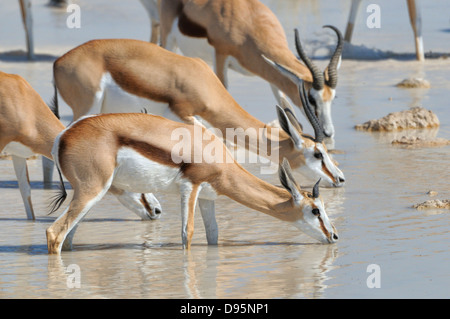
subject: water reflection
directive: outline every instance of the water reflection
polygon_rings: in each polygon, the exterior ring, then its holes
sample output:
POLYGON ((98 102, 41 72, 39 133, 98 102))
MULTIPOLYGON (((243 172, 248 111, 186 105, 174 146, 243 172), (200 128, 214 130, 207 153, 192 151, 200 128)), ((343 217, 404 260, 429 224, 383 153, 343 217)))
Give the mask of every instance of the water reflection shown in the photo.
POLYGON ((300 245, 293 243, 251 243, 227 241, 217 247, 210 247, 189 252, 184 260, 185 278, 185 287, 187 295, 193 298, 206 298, 210 297, 219 298, 318 298, 326 287, 327 273, 337 255, 337 250, 336 246, 306 245, 300 245), (259 252, 256 260, 253 255, 255 249, 259 252), (283 252, 284 257, 280 258, 279 252, 283 252))
POLYGON ((410 138, 419 138, 423 140, 432 140, 436 138, 440 128, 431 128, 429 129, 412 129, 399 131, 387 132, 371 132, 370 135, 371 138, 376 141, 377 144, 391 144, 395 140, 399 140, 403 137, 410 138))
POLYGON ((218 246, 195 245, 191 252, 184 252, 178 247, 167 247, 139 249, 135 246, 134 257, 132 248, 116 251, 122 265, 108 253, 103 254, 98 250, 92 250, 98 256, 87 263, 86 255, 81 259, 79 254, 64 254, 60 256, 48 256, 46 287, 50 293, 66 296, 122 298, 165 298, 169 297, 184 298, 320 298, 327 287, 328 274, 338 254, 338 248, 333 245, 300 244, 286 242, 256 243, 231 242, 223 242, 218 246), (74 272, 69 270, 71 265, 79 266, 81 276, 80 281, 81 285, 80 289, 70 289, 70 285, 73 281, 74 272), (260 254, 254 259, 255 248, 260 254), (169 254, 169 260, 164 261, 157 258, 167 258, 169 254))

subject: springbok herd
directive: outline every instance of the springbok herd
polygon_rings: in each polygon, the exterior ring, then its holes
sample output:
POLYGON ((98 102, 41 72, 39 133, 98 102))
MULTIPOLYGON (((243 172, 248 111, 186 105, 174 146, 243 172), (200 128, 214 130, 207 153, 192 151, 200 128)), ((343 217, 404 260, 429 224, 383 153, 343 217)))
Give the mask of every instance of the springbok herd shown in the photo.
POLYGON ((61 181, 61 188, 51 207, 51 212, 57 211, 67 196, 63 181, 63 175, 73 188, 71 203, 46 231, 48 254, 60 254, 62 250, 70 250, 77 226, 95 204, 108 192, 114 194, 123 205, 143 219, 158 219, 163 211, 157 199, 157 193, 181 194, 181 233, 183 248, 190 249, 194 228, 194 215, 197 202, 204 222, 208 244, 218 244, 218 227, 215 215, 215 200, 220 194, 248 207, 292 224, 321 243, 335 243, 338 239, 337 232, 327 215, 318 184, 341 188, 345 183, 344 175, 330 156, 324 142, 336 137, 331 115, 331 105, 335 96, 343 42, 341 32, 335 26, 324 26, 337 33, 337 46, 326 69, 321 71, 306 55, 296 30, 295 43, 299 58, 290 50, 283 28, 273 12, 257 0, 156 0, 146 2, 152 21, 152 43, 127 39, 96 39, 76 47, 57 59, 53 64, 54 104, 49 107, 27 81, 17 75, 0 72, 0 148, 11 155, 28 219, 34 220, 26 158, 37 153, 47 158, 44 182, 49 183, 54 162, 61 181), (273 127, 262 122, 245 111, 227 91, 227 68, 246 74, 256 75, 269 82, 278 104, 274 107, 281 127, 273 127), (236 160, 227 144, 228 129, 241 129, 247 134, 242 147, 277 164, 281 186, 272 185, 248 172, 236 160), (213 51, 214 70, 200 58, 191 58, 175 53, 177 33, 192 37, 192 45, 197 50, 213 51), (66 128, 59 119, 58 95, 70 106, 74 115, 72 123, 66 128), (302 111, 314 129, 314 136, 305 134, 288 99, 302 111), (301 189, 293 175, 294 170, 317 181, 311 192, 301 189), (184 139, 182 152, 173 152, 179 142, 172 137, 174 131, 181 131, 194 138, 184 139), (268 144, 273 148, 268 152, 261 151, 268 144), (194 156, 202 154, 200 161, 194 156))

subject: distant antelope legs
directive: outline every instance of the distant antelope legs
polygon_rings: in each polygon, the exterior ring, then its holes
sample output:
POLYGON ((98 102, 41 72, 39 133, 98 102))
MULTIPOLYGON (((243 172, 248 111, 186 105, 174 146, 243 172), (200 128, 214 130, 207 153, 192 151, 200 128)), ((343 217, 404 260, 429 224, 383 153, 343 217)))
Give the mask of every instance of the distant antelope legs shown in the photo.
POLYGON ((361 2, 361 0, 353 0, 351 4, 350 14, 349 17, 345 33, 344 39, 345 41, 350 43, 351 41, 352 36, 354 28, 356 18, 361 2))
POLYGON ((52 188, 52 184, 54 167, 54 162, 50 159, 44 156, 42 158, 43 175, 43 179, 44 189, 50 189, 52 188))
POLYGON ((422 61, 425 59, 424 54, 423 42, 422 33, 422 24, 421 15, 415 0, 407 0, 408 8, 410 19, 411 24, 414 34, 415 39, 416 55, 417 60, 422 61))
POLYGON ((158 43, 159 37, 160 27, 160 23, 158 11, 158 6, 157 2, 161 0, 155 1, 157 0, 140 0, 141 3, 147 11, 148 14, 150 19, 151 25, 151 33, 150 42, 153 43, 158 43))
POLYGON ((215 204, 214 200, 210 200, 204 199, 199 198, 198 200, 201 213, 205 228, 206 235, 208 244, 211 245, 217 245, 218 241, 218 227, 215 215, 215 204))
POLYGON ((12 157, 14 169, 17 177, 19 187, 25 208, 28 220, 35 220, 34 212, 31 200, 31 189, 28 172, 27 166, 26 159, 18 156, 13 155, 12 157))
MULTIPOLYGON (((420 11, 417 4, 416 5, 416 0, 407 0, 408 9, 411 25, 414 33, 415 41, 416 57, 418 61, 425 61, 424 53, 422 33, 422 23, 420 11)), ((356 18, 361 2, 361 0, 352 0, 349 18, 348 19, 344 40, 349 43, 351 42, 353 32, 356 18)))
POLYGON ((228 89, 228 78, 227 74, 228 62, 227 55, 226 55, 219 53, 216 49, 215 53, 214 68, 214 70, 217 76, 220 80, 226 89, 227 87, 228 89))
POLYGON ((33 22, 31 10, 31 0, 19 0, 20 6, 21 8, 22 18, 25 30, 26 35, 27 49, 27 56, 29 60, 34 60, 35 58, 34 52, 33 33, 33 22))

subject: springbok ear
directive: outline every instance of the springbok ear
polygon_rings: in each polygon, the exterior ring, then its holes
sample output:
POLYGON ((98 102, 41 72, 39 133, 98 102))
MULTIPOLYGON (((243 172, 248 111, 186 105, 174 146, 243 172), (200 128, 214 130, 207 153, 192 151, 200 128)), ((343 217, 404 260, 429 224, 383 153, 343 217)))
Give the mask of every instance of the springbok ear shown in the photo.
POLYGON ((300 123, 295 115, 295 111, 291 104, 290 103, 284 95, 280 95, 280 103, 282 108, 285 112, 290 121, 296 128, 300 133, 303 132, 303 128, 301 123, 300 123))
POLYGON ((296 182, 294 178, 289 164, 285 157, 279 167, 279 177, 280 181, 283 186, 292 196, 296 205, 299 205, 303 198, 303 197, 300 192, 300 188, 296 182))
MULTIPOLYGON (((302 149, 304 141, 300 134, 300 132, 293 123, 292 121, 289 117, 284 109, 278 105, 276 105, 278 119, 281 127, 290 137, 294 144, 298 149, 302 149)), ((292 118, 293 114, 291 114, 291 118, 292 118)))
POLYGON ((301 77, 298 75, 292 70, 287 67, 275 62, 264 55, 261 55, 264 60, 276 70, 291 80, 294 84, 298 85, 301 81, 301 77))
POLYGON ((316 183, 313 188, 312 194, 313 198, 318 198, 319 196, 319 186, 321 179, 320 177, 319 179, 316 183))

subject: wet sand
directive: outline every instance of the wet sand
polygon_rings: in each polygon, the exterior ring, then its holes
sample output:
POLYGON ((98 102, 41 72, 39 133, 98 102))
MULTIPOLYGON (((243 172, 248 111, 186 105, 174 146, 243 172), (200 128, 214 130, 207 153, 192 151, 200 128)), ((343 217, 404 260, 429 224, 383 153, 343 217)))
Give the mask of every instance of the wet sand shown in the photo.
MULTIPOLYGON (((403 148, 392 145, 391 141, 401 138, 406 132, 360 132, 353 128, 357 124, 416 106, 422 106, 433 111, 441 121, 439 129, 414 131, 419 136, 450 139, 450 110, 448 103, 450 61, 446 59, 430 59, 421 64, 407 57, 371 61, 343 60, 339 75, 337 94, 332 110, 336 130, 335 157, 346 176, 346 187, 338 189, 321 188, 328 215, 339 231, 340 241, 333 245, 321 245, 287 224, 244 207, 226 198, 220 198, 216 206, 219 229, 219 246, 207 246, 200 214, 196 214, 196 227, 192 250, 185 253, 181 248, 181 225, 179 199, 166 195, 158 195, 164 211, 160 220, 143 222, 123 208, 113 196, 108 195, 92 209, 78 229, 74 241, 74 250, 57 257, 47 255, 45 230, 64 209, 48 217, 48 201, 55 191, 42 189, 41 159, 28 160, 33 189, 32 196, 37 218, 35 222, 27 221, 10 160, 0 160, 0 298, 449 298, 449 236, 450 216, 447 210, 416 210, 411 206, 430 199, 426 192, 432 188, 442 199, 450 198, 449 146, 433 148, 403 148), (396 84, 408 77, 423 77, 431 83, 430 89, 399 89, 396 84), (367 266, 378 264, 381 270, 381 288, 368 288, 366 281, 369 275, 367 266), (81 288, 68 288, 69 265, 79 265, 81 288)), ((52 98, 51 67, 53 58, 91 37, 131 37, 146 40, 149 36, 148 18, 140 6, 124 5, 119 1, 101 9, 82 0, 84 16, 81 30, 65 30, 63 13, 40 6, 47 1, 36 1, 36 45, 39 61, 28 63, 15 54, 8 58, 0 55, 0 69, 5 72, 17 73, 25 77, 47 102, 52 98)), ((310 50, 318 44, 311 39, 316 31, 321 45, 334 44, 334 38, 322 33, 322 24, 337 24, 343 31, 347 14, 336 19, 333 1, 315 2, 303 1, 304 10, 296 1, 265 1, 278 13, 288 33, 303 20, 307 25, 301 33, 313 32, 305 40, 310 50)), ((243 107, 265 123, 275 119, 275 102, 268 85, 259 79, 230 72, 230 92, 243 107)), ((375 46, 381 50, 414 52, 408 17, 401 15, 392 23, 393 13, 386 11, 383 28, 372 33, 360 24, 354 43, 375 46)), ((435 26, 425 33, 425 45, 437 52, 450 52, 448 45, 446 27, 438 17, 434 19, 435 26)), ((19 14, 9 34, 2 30, 2 51, 12 51, 24 46, 19 14)), ((448 12, 434 3, 425 7, 424 23, 430 23, 429 12, 448 12)), ((251 172, 275 184, 279 183, 276 176, 260 175, 258 166, 246 166, 251 172)), ((62 103, 62 120, 67 124, 71 118, 69 107, 62 103)), ((1 14, 8 20, 13 20, 11 3, 1 14)), ((296 112, 308 132, 313 132, 301 113, 296 112)), ((305 187, 311 187, 312 183, 297 175, 297 179, 305 187)), ((324 69, 327 61, 318 57, 317 63, 324 69)))

